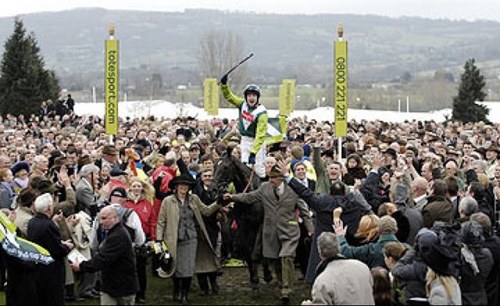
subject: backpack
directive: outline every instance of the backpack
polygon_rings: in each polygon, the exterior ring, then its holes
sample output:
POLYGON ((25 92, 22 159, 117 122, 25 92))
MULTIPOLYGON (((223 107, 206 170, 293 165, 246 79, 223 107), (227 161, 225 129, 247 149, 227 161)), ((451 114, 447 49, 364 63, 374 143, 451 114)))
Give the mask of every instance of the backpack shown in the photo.
POLYGON ((122 216, 121 215, 121 220, 123 225, 126 229, 130 237, 132 242, 134 242, 135 238, 135 229, 134 229, 128 225, 127 224, 128 219, 130 215, 134 212, 133 209, 127 208, 125 208, 125 210, 122 216))
MULTIPOLYGON (((127 208, 122 208, 124 209, 120 209, 118 213, 120 217, 122 225, 125 227, 132 242, 134 242, 135 238, 135 230, 127 224, 128 219, 130 215, 134 212, 133 209, 127 208)), ((97 230, 97 237, 99 244, 106 238, 106 232, 99 223, 99 226, 97 230)))

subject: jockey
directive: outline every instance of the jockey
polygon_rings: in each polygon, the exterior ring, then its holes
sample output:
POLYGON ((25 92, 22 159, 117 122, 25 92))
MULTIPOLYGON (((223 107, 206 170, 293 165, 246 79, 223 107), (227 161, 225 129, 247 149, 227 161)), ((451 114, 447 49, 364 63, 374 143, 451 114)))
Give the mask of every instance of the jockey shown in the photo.
POLYGON ((254 165, 255 173, 261 178, 265 177, 264 162, 266 155, 265 139, 267 134, 267 128, 268 118, 267 109, 263 105, 259 103, 260 95, 260 88, 254 84, 247 85, 244 91, 244 99, 233 94, 227 83, 229 76, 225 75, 220 79, 222 93, 225 99, 232 104, 239 108, 239 131, 242 136, 240 144, 241 150, 241 161, 249 165, 254 165))

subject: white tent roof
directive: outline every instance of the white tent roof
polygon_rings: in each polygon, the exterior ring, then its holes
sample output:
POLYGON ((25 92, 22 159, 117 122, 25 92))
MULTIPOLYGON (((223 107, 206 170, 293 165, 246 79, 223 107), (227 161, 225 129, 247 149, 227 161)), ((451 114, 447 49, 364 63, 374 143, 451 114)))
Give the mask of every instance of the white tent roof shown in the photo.
MULTIPOLYGON (((180 116, 191 116, 202 120, 214 118, 210 116, 201 108, 196 107, 189 103, 175 103, 159 100, 153 101, 135 101, 119 102, 119 116, 123 118, 128 117, 135 118, 153 115, 158 118, 174 118, 180 116)), ((445 120, 445 115, 451 117, 451 109, 444 109, 439 111, 429 112, 405 112, 355 109, 349 109, 348 114, 348 120, 355 119, 359 121, 363 119, 370 120, 381 120, 389 122, 402 122, 406 120, 433 120, 437 122, 441 122, 445 120)), ((334 111, 333 107, 323 107, 310 110, 298 110, 293 112, 289 117, 302 117, 307 116, 308 119, 315 119, 319 121, 334 121, 334 111)), ((75 111, 79 116, 84 114, 102 116, 104 115, 104 103, 84 103, 80 102, 75 104, 75 111)), ((500 102, 479 102, 485 105, 490 109, 489 120, 495 123, 500 123, 500 102)), ((238 114, 236 107, 235 108, 219 109, 219 115, 216 117, 233 119, 237 118, 238 114)), ((278 110, 269 110, 269 116, 274 117, 278 115, 278 110)))

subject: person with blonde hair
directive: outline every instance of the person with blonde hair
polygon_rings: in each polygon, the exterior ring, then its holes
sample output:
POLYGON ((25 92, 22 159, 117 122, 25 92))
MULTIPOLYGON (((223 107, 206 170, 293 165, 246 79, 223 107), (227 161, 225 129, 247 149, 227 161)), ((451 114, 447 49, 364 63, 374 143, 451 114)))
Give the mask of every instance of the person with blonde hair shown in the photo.
MULTIPOLYGON (((137 177, 132 177, 129 182, 128 200, 122 205, 126 208, 129 208, 135 211, 139 217, 145 235, 147 240, 155 241, 156 220, 152 203, 152 200, 154 195, 154 191, 153 187, 144 181, 137 177)), ((146 297, 145 295, 147 284, 147 277, 146 273, 147 257, 145 252, 141 252, 141 247, 144 250, 143 246, 138 246, 136 254, 136 260, 140 291, 137 292, 136 301, 139 303, 145 302, 146 297)))
POLYGON ((335 233, 339 238, 342 254, 348 258, 358 259, 366 264, 371 268, 378 266, 385 266, 383 251, 383 248, 386 243, 393 241, 398 241, 395 235, 398 229, 396 221, 391 216, 387 215, 380 218, 378 228, 378 232, 379 236, 377 241, 360 246, 350 246, 345 237, 346 229, 343 224, 342 220, 338 219, 335 223, 335 233))
POLYGON ((364 244, 369 243, 375 241, 378 237, 379 233, 378 232, 379 221, 380 219, 377 215, 373 214, 369 214, 361 217, 358 229, 354 236, 359 242, 359 244, 364 244))

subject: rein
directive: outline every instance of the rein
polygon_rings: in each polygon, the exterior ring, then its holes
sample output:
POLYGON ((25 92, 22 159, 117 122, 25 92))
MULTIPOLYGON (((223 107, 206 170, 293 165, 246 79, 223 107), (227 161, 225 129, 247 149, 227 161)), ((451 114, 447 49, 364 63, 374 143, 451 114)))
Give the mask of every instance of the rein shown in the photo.
POLYGON ((248 189, 251 184, 252 183, 255 172, 255 164, 253 164, 252 167, 252 172, 250 174, 250 178, 249 176, 248 182, 245 188, 244 187, 243 193, 245 193, 248 189))

